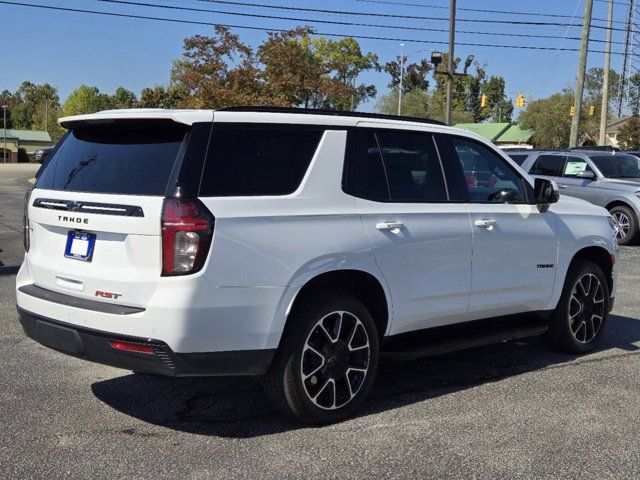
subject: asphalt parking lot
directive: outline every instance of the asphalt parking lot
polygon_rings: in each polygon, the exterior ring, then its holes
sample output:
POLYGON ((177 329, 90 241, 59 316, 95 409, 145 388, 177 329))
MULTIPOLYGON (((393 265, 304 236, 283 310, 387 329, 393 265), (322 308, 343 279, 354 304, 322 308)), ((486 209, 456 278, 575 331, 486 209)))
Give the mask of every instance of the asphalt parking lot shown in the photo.
POLYGON ((371 398, 357 418, 330 427, 305 428, 275 414, 255 379, 248 378, 169 379, 141 376, 71 358, 45 348, 23 336, 15 310, 14 280, 22 255, 21 224, 23 194, 33 168, 0 166, 0 479, 51 478, 373 478, 378 477, 401 478, 640 478, 640 247, 623 248, 618 295, 603 344, 596 352, 579 358, 550 352, 539 340, 506 343, 409 363, 382 365, 371 398))

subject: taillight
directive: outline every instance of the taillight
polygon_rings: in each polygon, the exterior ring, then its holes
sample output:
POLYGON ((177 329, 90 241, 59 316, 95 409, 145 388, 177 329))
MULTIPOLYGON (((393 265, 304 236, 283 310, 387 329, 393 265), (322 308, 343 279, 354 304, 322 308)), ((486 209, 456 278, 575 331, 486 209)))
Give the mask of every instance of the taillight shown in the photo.
POLYGON ((24 202, 23 221, 23 244, 26 252, 28 252, 30 247, 29 222, 28 212, 29 204, 31 193, 31 188, 25 194, 24 202))
POLYGON ((162 220, 162 257, 163 261, 162 276, 169 276, 197 273, 203 267, 210 247, 214 225, 214 218, 204 205, 197 199, 165 199, 162 220))

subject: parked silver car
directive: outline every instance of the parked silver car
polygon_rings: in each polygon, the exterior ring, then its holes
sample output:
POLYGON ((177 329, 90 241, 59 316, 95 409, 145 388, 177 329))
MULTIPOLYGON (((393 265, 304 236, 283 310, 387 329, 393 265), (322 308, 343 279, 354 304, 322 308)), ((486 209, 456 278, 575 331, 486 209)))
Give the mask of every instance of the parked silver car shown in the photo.
POLYGON ((598 150, 568 150, 564 151, 548 151, 514 152, 509 154, 532 176, 556 181, 563 194, 583 199, 606 208, 618 224, 618 242, 623 245, 634 243, 638 238, 640 211, 640 161, 637 157, 621 152, 598 150))

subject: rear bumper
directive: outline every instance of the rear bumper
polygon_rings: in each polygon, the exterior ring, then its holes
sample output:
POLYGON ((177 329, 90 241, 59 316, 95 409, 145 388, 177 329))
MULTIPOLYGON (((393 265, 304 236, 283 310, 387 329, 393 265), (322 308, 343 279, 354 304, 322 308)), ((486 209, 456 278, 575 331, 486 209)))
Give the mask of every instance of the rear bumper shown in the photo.
POLYGON ((81 327, 40 316, 18 308, 20 322, 26 335, 39 343, 62 353, 94 362, 128 370, 170 376, 220 376, 243 375, 262 375, 268 370, 276 349, 226 351, 218 352, 176 353, 164 342, 152 339, 128 336, 81 327), (144 353, 124 351, 113 348, 110 342, 114 340, 135 343, 152 344, 154 353, 144 353))

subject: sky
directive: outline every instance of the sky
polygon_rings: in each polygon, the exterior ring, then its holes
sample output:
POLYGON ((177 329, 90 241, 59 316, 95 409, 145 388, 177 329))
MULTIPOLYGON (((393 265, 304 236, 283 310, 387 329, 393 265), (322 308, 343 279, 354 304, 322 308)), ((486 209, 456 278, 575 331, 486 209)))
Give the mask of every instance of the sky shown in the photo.
MULTIPOLYGON (((212 32, 211 26, 182 24, 36 9, 0 3, 0 43, 3 47, 0 65, 0 90, 16 90, 25 79, 35 83, 49 83, 59 88, 61 100, 82 83, 98 87, 102 92, 111 93, 120 85, 139 94, 141 88, 167 83, 172 60, 181 57, 184 38, 198 34, 206 35, 212 32)), ((542 98, 574 83, 579 53, 555 50, 560 47, 578 49, 581 42, 561 37, 580 37, 585 0, 458 0, 456 55, 464 58, 471 53, 480 64, 486 64, 488 73, 504 76, 508 95, 514 98, 520 93, 531 99, 542 98), (484 9, 564 15, 568 18, 475 12, 462 9, 484 9), (573 27, 516 25, 501 22, 526 21, 570 23, 574 14, 573 27), (508 34, 548 35, 561 38, 529 38, 471 34, 462 31, 508 34), (523 45, 545 47, 552 50, 527 50, 500 48, 505 45, 523 45), (470 46, 463 43, 483 43, 497 46, 470 46), (480 20, 499 20, 496 24, 480 20)), ((300 24, 314 25, 319 32, 404 39, 408 41, 359 39, 363 51, 374 51, 382 64, 398 56, 402 42, 410 61, 430 56, 429 50, 447 50, 447 32, 413 31, 408 27, 448 29, 448 20, 390 18, 281 10, 194 0, 136 0, 145 3, 320 20, 381 24, 402 27, 394 29, 323 24, 275 19, 263 19, 208 12, 192 12, 110 3, 97 0, 13 0, 18 2, 63 7, 265 28, 292 28, 300 24)), ((449 0, 236 0, 237 2, 384 14, 447 18, 449 0)), ((387 94, 389 77, 384 73, 366 72, 359 77, 358 82, 377 85, 378 95, 387 94)), ((242 42, 258 46, 267 36, 265 31, 234 28, 242 42)), ((590 50, 603 50, 605 31, 594 27, 591 34, 590 50)), ((593 18, 606 19, 608 4, 602 0, 595 0, 593 18)), ((587 67, 604 66, 604 54, 589 53, 587 67)), ((622 22, 626 19, 626 7, 617 0, 613 19, 622 22)), ((622 56, 613 54, 611 66, 619 72, 622 56)), ((624 32, 613 31, 613 42, 624 42, 624 32)), ((359 110, 370 111, 375 109, 375 100, 361 106, 359 110)), ((622 52, 622 44, 613 44, 612 51, 622 52)), ((605 25, 605 21, 594 21, 594 25, 605 25)), ((624 28, 623 23, 616 23, 613 27, 624 28)))

